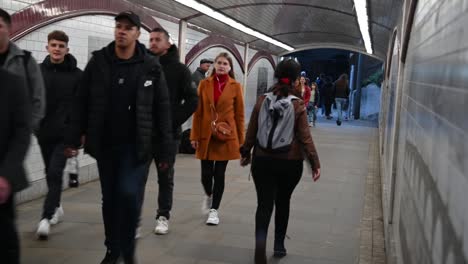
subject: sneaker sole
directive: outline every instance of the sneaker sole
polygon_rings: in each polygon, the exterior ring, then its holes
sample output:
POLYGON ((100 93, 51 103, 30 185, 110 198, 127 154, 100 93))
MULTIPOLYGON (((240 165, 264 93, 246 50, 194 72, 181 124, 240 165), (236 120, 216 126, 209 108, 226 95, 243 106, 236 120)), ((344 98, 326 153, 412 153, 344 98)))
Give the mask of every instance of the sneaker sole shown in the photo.
POLYGON ((169 231, 164 232, 160 231, 156 231, 155 229, 154 234, 159 235, 165 235, 169 233, 169 231))
POLYGON ((219 222, 206 222, 206 225, 212 226, 216 226, 219 225, 219 222))
POLYGON ((41 234, 37 234, 37 239, 43 241, 48 240, 48 235, 41 234))

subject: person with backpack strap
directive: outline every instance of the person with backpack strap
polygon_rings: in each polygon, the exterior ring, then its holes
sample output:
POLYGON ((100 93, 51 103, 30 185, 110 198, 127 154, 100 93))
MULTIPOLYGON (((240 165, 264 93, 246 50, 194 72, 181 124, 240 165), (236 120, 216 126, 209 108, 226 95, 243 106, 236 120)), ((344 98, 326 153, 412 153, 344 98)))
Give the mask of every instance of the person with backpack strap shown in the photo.
POLYGON ((275 206, 275 230, 274 257, 283 257, 287 254, 284 244, 289 218, 290 198, 302 175, 304 154, 312 169, 312 177, 315 182, 320 176, 320 164, 317 152, 308 126, 306 109, 303 101, 294 95, 294 81, 299 77, 301 66, 293 60, 286 60, 279 63, 275 71, 275 76, 279 81, 269 90, 271 91, 258 99, 251 116, 244 145, 240 148, 242 166, 248 165, 251 161, 251 150, 254 149, 251 169, 257 193, 257 203, 255 236, 256 240, 255 257, 255 264, 266 263, 266 243, 269 224, 273 209, 275 206))

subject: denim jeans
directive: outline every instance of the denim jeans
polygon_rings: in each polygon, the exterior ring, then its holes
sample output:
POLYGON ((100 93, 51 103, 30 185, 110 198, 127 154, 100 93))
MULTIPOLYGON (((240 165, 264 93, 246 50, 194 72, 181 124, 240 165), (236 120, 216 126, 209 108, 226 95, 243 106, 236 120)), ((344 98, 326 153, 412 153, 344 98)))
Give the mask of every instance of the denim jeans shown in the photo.
POLYGON ((105 235, 105 245, 107 249, 116 252, 123 256, 124 260, 129 259, 133 259, 135 250, 135 228, 137 220, 139 216, 139 198, 141 195, 141 187, 144 180, 147 176, 150 161, 143 162, 138 160, 136 146, 131 144, 126 145, 112 146, 105 150, 103 155, 97 158, 97 163, 99 172, 102 194, 102 211, 104 223, 105 235))
POLYGON ((342 116, 343 109, 345 104, 346 104, 347 100, 346 98, 336 98, 335 100, 337 108, 338 114, 338 120, 341 121, 343 119, 342 116))
POLYGON ((44 203, 43 208, 42 218, 48 219, 50 220, 55 212, 55 209, 60 206, 61 195, 62 191, 63 179, 63 171, 65 167, 67 159, 64 154, 64 145, 61 143, 49 143, 39 142, 40 148, 45 166, 46 179, 48 190, 44 203))
POLYGON ((317 109, 315 107, 313 102, 310 102, 308 107, 307 110, 308 119, 309 123, 314 122, 316 121, 317 117, 317 109))

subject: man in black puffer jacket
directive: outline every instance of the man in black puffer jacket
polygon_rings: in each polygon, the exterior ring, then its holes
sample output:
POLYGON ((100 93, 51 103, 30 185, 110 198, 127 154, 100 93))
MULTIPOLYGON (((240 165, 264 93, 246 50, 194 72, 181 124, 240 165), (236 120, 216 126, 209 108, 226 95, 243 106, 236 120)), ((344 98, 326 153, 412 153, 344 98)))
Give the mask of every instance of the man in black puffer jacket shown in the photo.
POLYGON ((63 31, 53 31, 48 36, 47 50, 49 54, 40 65, 46 90, 46 113, 40 124, 37 136, 42 155, 44 161, 48 191, 44 204, 41 220, 38 226, 37 233, 38 237, 44 239, 48 237, 51 225, 57 224, 63 215, 63 210, 60 204, 63 178, 63 172, 66 162, 66 158, 63 153, 64 153, 63 135, 67 128, 70 116, 71 101, 76 91, 81 77, 82 71, 78 68, 76 59, 70 54, 68 46, 69 38, 63 31))
POLYGON ((73 109, 70 132, 67 141, 66 156, 72 156, 78 154, 76 149, 80 144, 80 136, 85 135, 85 151, 97 159, 102 192, 102 208, 105 232, 106 255, 101 263, 116 263, 121 256, 126 264, 135 262, 135 231, 139 210, 138 202, 141 196, 142 182, 147 176, 150 163, 153 157, 154 144, 158 146, 156 150, 159 160, 158 169, 168 169, 174 158, 172 130, 170 115, 170 103, 164 74, 157 58, 148 54, 145 46, 138 42, 141 24, 139 17, 130 10, 117 14, 114 34, 115 40, 103 49, 93 52, 93 56, 87 64, 73 109))
MULTIPOLYGON (((167 31, 161 28, 154 28, 150 34, 150 50, 159 57, 166 79, 171 103, 171 107, 173 130, 173 137, 175 140, 175 147, 174 151, 177 152, 180 141, 181 133, 181 126, 193 113, 197 109, 198 97, 196 88, 191 78, 191 73, 187 66, 181 63, 180 60, 177 47, 169 42, 169 35, 167 31)), ((158 169, 158 182, 159 186, 158 199, 158 207, 156 217, 157 223, 154 232, 160 235, 168 234, 169 229, 169 220, 172 207, 174 180, 174 167, 173 165, 167 170, 162 170, 158 169)), ((156 155, 155 160, 156 164, 160 162, 160 157, 156 155)), ((143 203, 143 195, 141 200, 140 209, 143 203)))

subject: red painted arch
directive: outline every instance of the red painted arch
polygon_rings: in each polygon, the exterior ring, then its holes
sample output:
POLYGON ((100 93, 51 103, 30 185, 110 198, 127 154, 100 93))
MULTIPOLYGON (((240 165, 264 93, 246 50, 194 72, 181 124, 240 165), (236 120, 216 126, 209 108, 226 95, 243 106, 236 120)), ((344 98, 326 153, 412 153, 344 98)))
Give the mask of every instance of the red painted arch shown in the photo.
POLYGON ((197 57, 205 51, 211 48, 216 47, 221 47, 227 50, 232 53, 234 57, 238 62, 243 73, 245 72, 242 56, 237 48, 233 43, 233 42, 224 37, 215 35, 211 35, 202 40, 195 45, 186 55, 185 61, 186 65, 190 65, 197 57))
POLYGON ((264 58, 265 59, 269 61, 273 68, 274 70, 276 67, 276 63, 274 59, 271 54, 264 51, 258 51, 252 58, 249 62, 248 67, 248 75, 254 66, 259 60, 264 58))
POLYGON ((24 9, 17 12, 12 15, 12 29, 10 38, 14 41, 37 29, 61 20, 84 15, 95 15, 99 14, 108 15, 115 15, 122 11, 130 10, 139 15, 144 29, 149 30, 156 27, 160 27, 160 24, 150 15, 146 13, 143 7, 133 4, 123 0, 103 0, 99 1, 95 0, 46 0, 29 6, 24 9))

